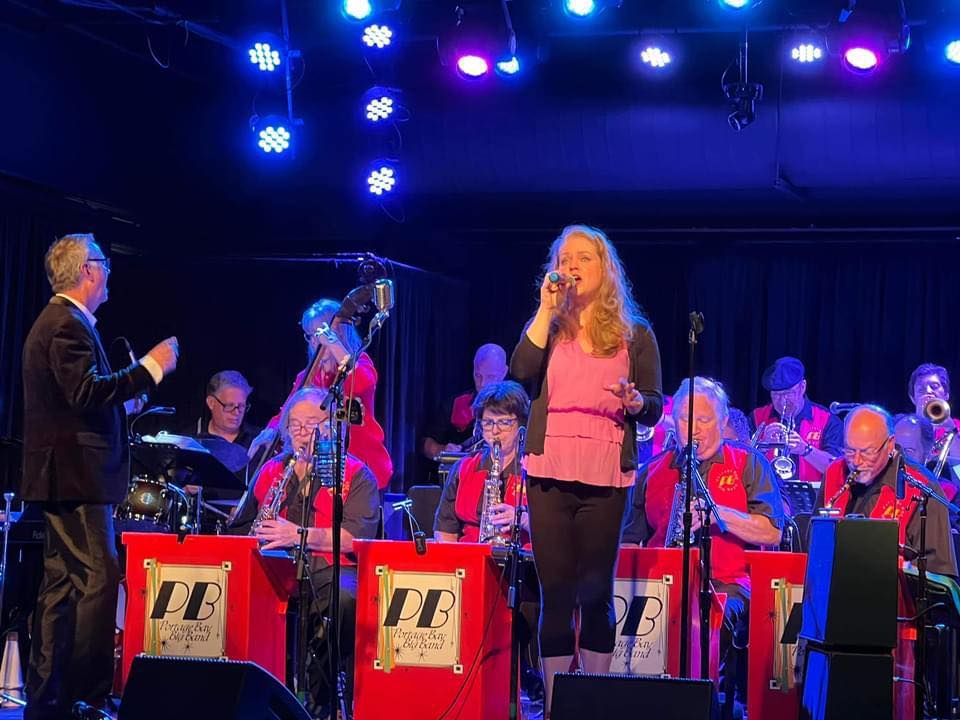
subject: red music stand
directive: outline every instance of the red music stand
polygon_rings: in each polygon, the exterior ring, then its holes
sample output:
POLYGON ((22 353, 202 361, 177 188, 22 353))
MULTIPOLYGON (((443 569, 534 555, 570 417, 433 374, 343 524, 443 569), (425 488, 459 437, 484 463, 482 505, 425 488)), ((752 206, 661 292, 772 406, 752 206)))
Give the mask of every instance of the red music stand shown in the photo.
POLYGON ((126 549, 127 600, 123 640, 122 681, 125 685, 134 656, 141 653, 191 655, 190 642, 222 633, 222 658, 255 661, 284 684, 286 679, 286 615, 288 599, 296 591, 295 564, 283 554, 262 554, 255 537, 187 535, 181 544, 173 534, 126 532, 121 536, 126 549), (175 653, 165 653, 168 642, 177 644, 175 653), (219 587, 220 583, 215 577, 226 579, 225 587, 219 587))
POLYGON ((354 712, 357 720, 417 720, 442 717, 446 720, 488 720, 508 716, 511 614, 506 604, 504 571, 494 560, 489 544, 428 542, 425 555, 418 555, 412 542, 355 540, 358 563, 354 712))
POLYGON ((796 645, 780 645, 780 636, 791 611, 793 602, 800 602, 802 597, 807 555, 799 553, 747 551, 746 556, 751 582, 751 595, 749 615, 748 680, 747 715, 751 718, 796 718, 799 711, 799 694, 793 678, 796 659, 796 645))
MULTIPOLYGON (((682 550, 678 548, 621 548, 616 573, 617 588, 622 587, 622 581, 633 580, 658 582, 666 601, 664 605, 667 621, 664 665, 668 676, 680 677, 679 650, 680 646, 682 550)), ((615 600, 618 628, 613 671, 618 672, 623 668, 622 654, 629 651, 629 644, 642 641, 629 639, 649 628, 663 615, 653 616, 660 598, 647 616, 638 618, 646 626, 634 630, 625 628, 632 599, 616 595, 615 600)), ((691 553, 690 597, 693 626, 690 636, 690 668, 692 677, 699 677, 700 660, 699 631, 699 588, 700 578, 698 549, 692 548, 691 553)), ((719 656, 719 632, 722 624, 725 594, 714 594, 710 617, 710 678, 716 682, 718 678, 719 656)), ((648 648, 639 648, 639 652, 646 652, 648 648)), ((638 620, 635 614, 633 624, 638 620)))

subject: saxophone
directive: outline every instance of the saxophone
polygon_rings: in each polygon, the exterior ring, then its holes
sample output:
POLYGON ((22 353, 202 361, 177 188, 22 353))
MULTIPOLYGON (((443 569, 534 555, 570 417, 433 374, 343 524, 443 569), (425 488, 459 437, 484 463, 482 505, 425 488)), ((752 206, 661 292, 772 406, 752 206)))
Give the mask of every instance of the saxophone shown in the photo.
POLYGON ((496 545, 502 545, 507 544, 508 540, 501 531, 499 531, 492 521, 492 508, 502 502, 500 477, 501 473, 502 457, 501 442, 495 441, 491 448, 492 463, 484 484, 481 508, 479 542, 490 542, 496 545))
MULTIPOLYGON (((663 547, 680 547, 683 543, 683 514, 685 510, 685 476, 688 465, 685 457, 680 472, 681 480, 676 483, 663 547)), ((696 456, 699 444, 694 440, 691 451, 694 456, 694 462, 698 462, 696 456)))
POLYGON ((839 499, 853 484, 856 480, 859 474, 859 470, 853 470, 848 476, 845 482, 833 496, 826 502, 824 506, 818 513, 822 516, 840 516, 841 510, 834 505, 839 499))
POLYGON ((273 482, 268 491, 253 523, 249 535, 255 535, 264 521, 276 519, 279 515, 280 507, 286 494, 287 486, 293 475, 296 463, 303 457, 303 451, 297 449, 288 460, 280 476, 273 482))

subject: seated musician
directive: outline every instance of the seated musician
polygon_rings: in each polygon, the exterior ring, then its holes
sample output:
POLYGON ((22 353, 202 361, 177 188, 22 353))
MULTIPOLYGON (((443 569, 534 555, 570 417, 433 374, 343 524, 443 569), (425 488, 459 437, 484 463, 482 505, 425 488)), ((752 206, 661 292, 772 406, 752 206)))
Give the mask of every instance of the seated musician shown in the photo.
POLYGON ((506 352, 500 345, 489 343, 478 348, 473 359, 473 371, 474 389, 460 394, 442 404, 425 430, 422 445, 423 456, 433 461, 441 452, 461 452, 463 448, 475 435, 474 416, 472 405, 479 391, 489 384, 503 381, 507 374, 506 352))
POLYGON ((935 440, 933 425, 927 418, 910 413, 901 413, 894 418, 894 433, 896 442, 904 452, 904 456, 914 464, 927 466, 931 459, 931 455, 935 440))
MULTIPOLYGON (((256 439, 250 450, 251 456, 262 447, 273 442, 276 437, 282 414, 288 406, 296 390, 301 387, 329 388, 335 380, 339 365, 347 355, 355 355, 362 344, 353 322, 338 317, 342 304, 332 299, 320 299, 306 309, 300 319, 306 346, 308 366, 296 376, 291 393, 278 414, 270 420, 267 427, 256 439), (305 378, 309 364, 319 351, 319 364, 310 378, 305 378)), ((356 398, 362 407, 362 423, 351 426, 349 433, 349 452, 365 463, 376 477, 378 488, 382 490, 386 488, 393 473, 393 464, 384 444, 384 431, 374 416, 374 403, 378 375, 372 360, 365 351, 356 360, 356 365, 343 384, 344 395, 356 398)))
MULTIPOLYGON (((530 400, 522 386, 512 380, 487 384, 478 393, 472 404, 473 414, 483 433, 484 447, 456 462, 447 478, 434 522, 434 538, 441 542, 480 542, 484 487, 492 465, 491 451, 495 441, 501 445, 501 471, 498 480, 502 502, 489 507, 489 516, 494 526, 508 539, 513 525, 518 491, 523 487, 517 455, 520 430, 527 422, 530 400)), ((525 621, 523 662, 521 686, 531 700, 542 698, 543 686, 537 671, 538 661, 536 634, 539 612, 537 597, 537 582, 532 565, 527 565, 527 574, 523 579, 524 590, 520 609, 525 621)), ((524 511, 521 520, 521 542, 529 543, 529 515, 524 511)))
MULTIPOLYGON (((751 431, 755 433, 759 429, 759 441, 766 443, 786 443, 796 471, 794 477, 780 477, 785 480, 820 481, 827 466, 840 454, 842 427, 839 419, 824 407, 809 400, 806 395, 805 369, 801 361, 792 357, 780 357, 761 376, 761 384, 770 393, 771 403, 755 409, 750 415, 751 431)), ((765 454, 768 459, 774 459, 775 449, 766 449, 765 454)))
MULTIPOLYGON (((749 545, 768 546, 779 544, 784 518, 777 484, 769 462, 750 446, 723 439, 728 417, 728 399, 722 387, 712 380, 698 376, 694 383, 694 440, 697 444, 697 458, 700 472, 728 530, 722 535, 711 517, 712 554, 710 558, 714 591, 727 594, 724 622, 721 632, 721 682, 727 693, 727 707, 732 708, 735 669, 732 665, 734 638, 738 647, 744 647, 740 640, 746 637, 750 586, 744 551, 749 545)), ((633 499, 622 538, 623 544, 656 547, 673 546, 674 542, 666 536, 684 452, 669 450, 639 470, 633 499)), ((689 381, 684 379, 674 396, 673 412, 680 448, 687 444, 689 381)), ((692 528, 696 531, 701 527, 701 512, 694 512, 692 528)))
MULTIPOLYGON (((264 550, 295 548, 299 545, 303 498, 310 489, 309 483, 315 429, 319 428, 322 437, 329 437, 329 414, 325 406, 326 392, 318 389, 304 389, 295 393, 286 404, 280 422, 285 451, 265 464, 252 485, 237 525, 238 531, 253 525, 264 550), (280 479, 295 449, 305 454, 293 467, 294 472, 280 505, 279 517, 255 522, 272 486, 280 479)), ((340 645, 342 666, 347 678, 346 689, 348 700, 352 691, 354 635, 357 575, 352 545, 354 539, 367 539, 376 537, 379 519, 379 495, 376 480, 368 467, 354 456, 347 454, 343 488, 343 519, 340 537, 342 568, 340 592, 341 630, 340 645)), ((311 577, 314 600, 310 609, 314 649, 308 669, 310 695, 317 706, 323 706, 328 696, 327 677, 326 642, 322 640, 320 619, 327 613, 332 579, 332 489, 318 486, 308 508, 307 546, 311 552, 311 577)))
MULTIPOLYGON (((196 429, 196 436, 219 460, 247 484, 246 472, 252 473, 256 466, 251 464, 257 460, 248 458, 247 452, 260 430, 244 420, 249 407, 249 397, 253 389, 242 373, 231 370, 224 370, 213 375, 207 383, 205 403, 209 413, 209 419, 201 418, 196 429)), ((230 497, 230 492, 220 492, 220 497, 230 497)), ((213 493, 206 493, 208 498, 215 497, 213 493)))
MULTIPOLYGON (((908 394, 914 406, 914 412, 919 417, 927 417, 926 411, 931 401, 940 401, 947 407, 942 419, 936 416, 928 418, 934 422, 934 435, 935 445, 931 451, 931 459, 939 453, 941 443, 949 431, 960 428, 960 420, 953 418, 949 410, 950 380, 947 370, 942 366, 930 363, 923 363, 914 370, 908 382, 908 394)), ((949 458, 960 459, 960 442, 955 441, 950 445, 949 458)))
MULTIPOLYGON (((861 405, 849 413, 845 419, 843 457, 829 466, 818 496, 817 507, 823 507, 827 500, 844 515, 857 514, 872 518, 896 519, 901 527, 900 543, 919 550, 919 516, 916 512, 918 491, 908 485, 905 500, 896 499, 897 474, 899 463, 893 420, 885 409, 872 405, 861 405), (852 472, 857 473, 848 489, 843 489, 852 472)), ((926 531, 927 570, 956 577, 957 567, 947 511, 940 503, 929 501, 926 531)), ((926 469, 905 457, 903 466, 909 476, 943 494, 940 485, 926 469)))

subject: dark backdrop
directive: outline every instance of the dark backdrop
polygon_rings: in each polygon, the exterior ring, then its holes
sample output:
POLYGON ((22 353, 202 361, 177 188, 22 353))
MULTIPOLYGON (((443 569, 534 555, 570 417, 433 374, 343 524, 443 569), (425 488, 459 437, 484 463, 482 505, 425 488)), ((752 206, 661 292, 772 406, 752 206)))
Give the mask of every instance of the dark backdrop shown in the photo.
MULTIPOLYGON (((758 383, 763 367, 780 354, 796 354, 807 364, 810 393, 818 402, 871 400, 898 411, 907 407, 905 379, 915 364, 930 359, 955 370, 959 339, 953 330, 954 287, 949 281, 960 251, 952 241, 932 241, 900 233, 882 240, 779 233, 736 236, 724 234, 672 236, 612 230, 639 299, 653 321, 662 349, 665 391, 672 391, 686 371, 686 316, 692 307, 704 312, 707 325, 698 348, 698 371, 724 380, 736 404, 746 410, 764 399, 758 383)), ((306 257, 224 256, 185 251, 142 250, 126 241, 137 234, 101 220, 103 244, 114 246, 110 301, 99 312, 106 340, 125 334, 141 355, 157 340, 176 333, 183 351, 178 371, 161 385, 154 401, 179 407, 178 428, 199 414, 205 380, 215 371, 231 367, 244 373, 256 388, 251 419, 261 423, 275 411, 305 360, 297 318, 305 305, 320 296, 340 297, 354 285, 355 267, 306 257)), ((479 342, 498 341, 510 350, 534 305, 536 275, 551 236, 551 231, 438 232, 426 237, 413 227, 392 231, 390 238, 371 239, 371 245, 396 262, 390 267, 398 289, 397 310, 371 351, 381 374, 376 407, 398 470, 395 488, 413 482, 422 469, 416 461, 416 439, 429 412, 444 397, 470 386, 470 356, 479 342)), ((48 292, 42 273, 41 256, 61 218, 9 212, 0 226, 0 255, 3 259, 3 333, 0 345, 2 435, 19 435, 19 359, 23 338, 48 292)))

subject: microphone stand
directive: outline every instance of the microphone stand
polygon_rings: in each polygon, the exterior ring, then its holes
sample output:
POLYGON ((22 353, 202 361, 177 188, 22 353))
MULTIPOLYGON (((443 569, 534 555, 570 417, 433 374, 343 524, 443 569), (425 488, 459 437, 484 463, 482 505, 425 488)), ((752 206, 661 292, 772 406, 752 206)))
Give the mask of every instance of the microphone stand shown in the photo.
POLYGON ((693 444, 695 356, 697 336, 703 332, 703 315, 695 310, 689 314, 690 328, 688 335, 689 353, 689 363, 687 455, 687 469, 685 483, 685 498, 683 518, 682 568, 681 577, 680 676, 690 678, 689 653, 690 631, 690 595, 689 578, 691 561, 690 554, 692 517, 691 506, 692 500, 693 468, 695 464, 695 453, 691 449, 693 444))
POLYGON ((509 579, 507 594, 507 605, 511 612, 511 638, 509 720, 515 720, 519 717, 520 669, 520 624, 522 620, 520 609, 522 586, 522 575, 520 571, 522 539, 522 517, 524 506, 521 500, 525 497, 526 481, 526 472, 522 464, 525 442, 526 428, 520 427, 518 434, 518 442, 513 461, 518 467, 521 481, 520 490, 515 493, 514 518, 511 529, 511 540, 508 547, 509 579))
POLYGON ((346 463, 345 452, 347 445, 350 410, 344 403, 343 387, 347 378, 353 370, 359 357, 370 345, 374 336, 389 316, 389 307, 377 312, 371 320, 366 337, 358 350, 345 356, 341 362, 334 380, 328 390, 328 407, 333 425, 334 457, 334 479, 332 505, 332 577, 329 607, 328 644, 330 657, 329 670, 329 700, 332 716, 335 716, 338 706, 343 713, 344 720, 349 717, 345 706, 344 689, 341 679, 339 624, 340 605, 341 551, 341 533, 343 517, 343 505, 342 490, 346 463))
POLYGON ((915 666, 914 672, 915 688, 915 720, 923 720, 926 701, 926 614, 928 610, 926 541, 927 513, 928 500, 932 499, 954 513, 960 513, 960 508, 925 484, 914 479, 904 469, 903 455, 901 451, 898 455, 898 484, 902 482, 921 492, 918 501, 919 525, 919 546, 916 562, 918 577, 918 588, 916 600, 916 611, 914 621, 916 625, 915 666))
MULTIPOLYGON (((709 679, 709 664, 710 632, 709 623, 712 592, 711 583, 711 553, 712 549, 711 528, 711 517, 715 518, 717 528, 722 534, 727 531, 726 524, 721 517, 707 485, 700 474, 698 464, 693 463, 693 481, 696 487, 697 495, 702 498, 706 506, 701 529, 699 535, 701 576, 699 592, 700 628, 699 638, 700 650, 700 679, 709 679)), ((693 450, 690 454, 695 456, 697 451, 693 450)))
POLYGON ((296 552, 296 576, 298 592, 298 625, 294 656, 297 660, 296 685, 297 694, 302 704, 306 707, 309 691, 308 687, 307 666, 310 649, 309 634, 309 611, 311 599, 307 591, 308 583, 312 583, 309 567, 308 530, 310 526, 310 516, 311 502, 317 492, 318 468, 318 450, 320 439, 319 427, 314 432, 313 456, 310 471, 302 481, 308 483, 307 492, 301 492, 301 504, 300 527, 298 528, 299 540, 296 552))

